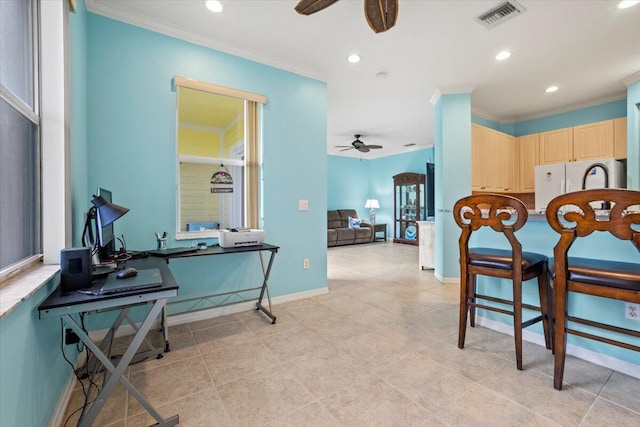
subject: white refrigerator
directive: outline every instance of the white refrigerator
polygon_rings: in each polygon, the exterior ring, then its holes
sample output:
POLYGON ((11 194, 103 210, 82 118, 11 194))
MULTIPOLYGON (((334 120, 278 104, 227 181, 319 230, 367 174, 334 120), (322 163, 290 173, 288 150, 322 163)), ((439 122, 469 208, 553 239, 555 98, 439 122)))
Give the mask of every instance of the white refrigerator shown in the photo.
POLYGON ((544 211, 551 200, 561 194, 582 190, 584 181, 584 189, 597 188, 605 188, 605 176, 608 175, 608 188, 626 188, 626 171, 623 163, 614 159, 601 159, 595 160, 535 166, 535 209, 540 212, 544 211))

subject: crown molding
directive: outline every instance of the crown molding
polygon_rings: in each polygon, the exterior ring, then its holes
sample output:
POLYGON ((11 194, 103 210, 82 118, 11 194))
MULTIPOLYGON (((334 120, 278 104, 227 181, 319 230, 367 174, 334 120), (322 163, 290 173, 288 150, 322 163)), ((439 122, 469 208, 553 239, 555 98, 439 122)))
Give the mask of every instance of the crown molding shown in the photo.
POLYGON ((501 124, 512 123, 514 122, 506 121, 501 117, 485 111, 472 107, 471 110, 472 115, 501 124))
POLYGON ((622 80, 622 81, 627 87, 630 86, 630 85, 640 81, 640 71, 638 71, 630 76, 622 80))
POLYGON ((224 44, 214 42, 205 37, 202 37, 167 24, 152 20, 145 16, 121 10, 117 5, 118 2, 96 2, 93 0, 85 0, 85 4, 88 12, 96 14, 125 23, 192 43, 246 59, 321 81, 326 82, 329 76, 303 69, 290 64, 283 63, 273 59, 240 49, 230 47, 224 44))
POLYGON ((434 93, 430 99, 430 103, 434 106, 442 95, 457 94, 468 94, 472 93, 476 86, 451 86, 449 87, 437 88, 434 93))

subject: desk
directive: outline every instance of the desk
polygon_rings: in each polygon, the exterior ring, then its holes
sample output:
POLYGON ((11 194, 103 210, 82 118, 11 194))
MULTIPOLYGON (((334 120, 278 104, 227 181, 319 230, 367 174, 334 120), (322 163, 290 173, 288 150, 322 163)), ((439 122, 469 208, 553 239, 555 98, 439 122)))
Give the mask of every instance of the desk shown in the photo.
MULTIPOLYGON (((208 295, 200 297, 180 300, 173 302, 174 304, 192 301, 198 301, 192 307, 180 313, 193 312, 211 308, 211 306, 200 308, 197 307, 199 303, 206 300, 211 302, 208 298, 228 296, 226 297, 236 296, 242 299, 242 301, 223 303, 212 305, 218 307, 249 301, 257 298, 246 298, 242 295, 252 291, 261 290, 256 305, 256 310, 260 310, 272 320, 272 324, 276 324, 276 318, 272 312, 271 301, 268 288, 268 282, 274 258, 279 248, 280 247, 264 243, 261 245, 231 248, 223 248, 216 245, 203 250, 199 250, 192 252, 163 256, 167 264, 173 259, 178 259, 205 256, 210 256, 257 252, 260 257, 263 278, 261 286, 236 290, 229 292, 208 295), (263 252, 269 252, 270 256, 266 264, 263 256, 263 252), (265 294, 267 297, 268 305, 268 309, 262 304, 265 294)), ((167 340, 167 351, 169 351, 167 340)))
MULTIPOLYGON (((102 385, 102 390, 79 422, 79 426, 91 426, 119 381, 158 422, 153 425, 169 427, 178 424, 178 415, 164 419, 143 397, 123 375, 141 344, 145 342, 149 348, 145 355, 159 355, 164 350, 154 348, 146 337, 155 320, 161 312, 168 298, 176 296, 178 292, 178 286, 167 265, 156 258, 128 260, 126 266, 138 269, 159 268, 163 282, 160 287, 108 295, 88 295, 75 292, 64 296, 59 287, 38 307, 40 318, 62 317, 63 325, 72 329, 93 355, 93 359, 88 362, 94 376, 98 373, 100 364, 107 370, 102 385), (119 309, 119 315, 100 345, 96 347, 77 318, 81 315, 119 309), (135 335, 115 367, 110 357, 110 342, 125 319, 135 329, 135 335), (152 305, 145 318, 139 327, 130 319, 128 313, 131 307, 152 305)), ((99 289, 105 278, 94 284, 93 289, 99 289)), ((168 330, 163 318, 163 330, 168 330)))

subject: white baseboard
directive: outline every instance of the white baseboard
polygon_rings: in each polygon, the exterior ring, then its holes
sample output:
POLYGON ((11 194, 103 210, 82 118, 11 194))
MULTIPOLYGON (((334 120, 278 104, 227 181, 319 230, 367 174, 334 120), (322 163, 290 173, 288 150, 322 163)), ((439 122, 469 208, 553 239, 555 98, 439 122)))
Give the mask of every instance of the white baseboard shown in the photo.
MULTIPOLYGON (((186 313, 169 316, 167 320, 169 326, 173 326, 217 317, 256 309, 256 301, 248 301, 246 302, 220 307, 215 307, 190 313, 186 313)), ((320 288, 271 298, 272 305, 276 305, 328 294, 328 287, 320 288)), ((131 335, 135 333, 134 329, 130 325, 126 324, 121 326, 116 333, 116 337, 131 335)), ((90 331, 89 336, 94 341, 101 341, 106 335, 109 329, 101 329, 103 330, 90 331)), ((159 327, 160 323, 159 318, 154 325, 154 327, 159 327)), ((265 305, 267 300, 262 300, 265 305)))
MULTIPOLYGON (((567 344, 567 354, 603 367, 608 368, 632 377, 640 379, 640 365, 635 364, 596 352, 571 344, 567 344)), ((500 332, 513 336, 513 326, 479 316, 476 319, 476 324, 500 332)), ((542 346, 545 346, 544 336, 527 330, 523 330, 523 340, 542 346)))
MULTIPOLYGON (((59 400, 55 410, 50 420, 49 425, 51 427, 63 427, 66 420, 64 417, 75 387, 77 384, 77 379, 75 373, 71 373, 63 393, 59 400)), ((75 369, 81 366, 85 363, 86 355, 84 351, 80 353, 75 365, 75 369)))
POLYGON ((460 279, 458 278, 460 277, 444 277, 439 273, 434 271, 434 276, 435 276, 437 280, 444 284, 459 284, 460 279))

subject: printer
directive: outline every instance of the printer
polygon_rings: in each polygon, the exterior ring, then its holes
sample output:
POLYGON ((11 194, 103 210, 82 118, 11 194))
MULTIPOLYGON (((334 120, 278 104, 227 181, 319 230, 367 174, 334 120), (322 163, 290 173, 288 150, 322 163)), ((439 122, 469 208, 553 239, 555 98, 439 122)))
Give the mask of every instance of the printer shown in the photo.
POLYGON ((264 241, 265 234, 264 230, 243 228, 232 228, 230 229, 220 230, 218 240, 219 238, 219 246, 223 248, 229 248, 262 245, 264 241))

